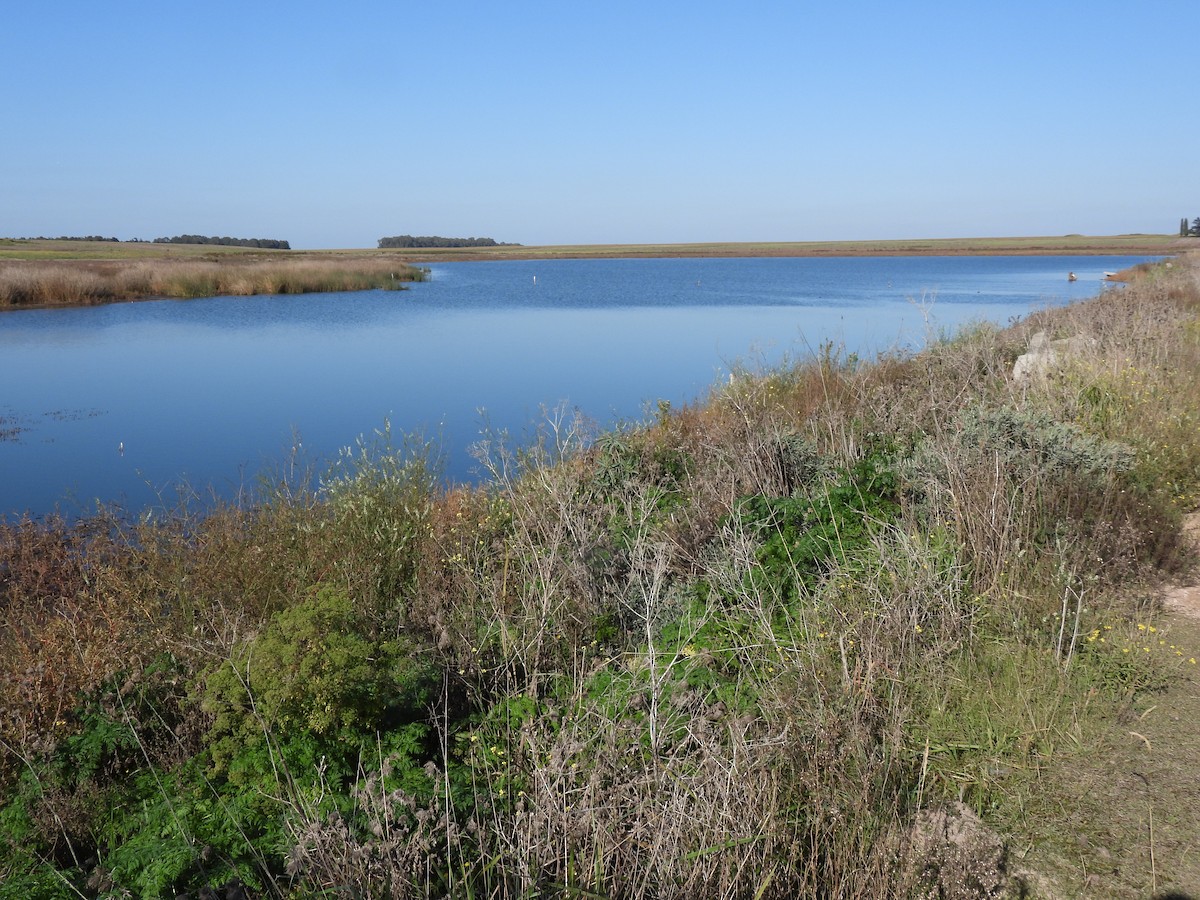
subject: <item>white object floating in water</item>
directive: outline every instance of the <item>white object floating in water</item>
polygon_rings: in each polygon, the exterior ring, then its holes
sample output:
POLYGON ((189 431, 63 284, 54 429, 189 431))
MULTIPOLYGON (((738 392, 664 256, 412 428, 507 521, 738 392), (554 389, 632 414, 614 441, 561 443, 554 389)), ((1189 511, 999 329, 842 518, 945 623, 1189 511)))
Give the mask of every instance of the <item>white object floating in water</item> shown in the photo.
POLYGON ((537 277, 538 276, 534 275, 532 280, 534 285, 538 284, 537 283, 537 277))
POLYGON ((118 453, 122 455, 123 455, 124 451, 124 445, 123 441, 118 443, 118 453))

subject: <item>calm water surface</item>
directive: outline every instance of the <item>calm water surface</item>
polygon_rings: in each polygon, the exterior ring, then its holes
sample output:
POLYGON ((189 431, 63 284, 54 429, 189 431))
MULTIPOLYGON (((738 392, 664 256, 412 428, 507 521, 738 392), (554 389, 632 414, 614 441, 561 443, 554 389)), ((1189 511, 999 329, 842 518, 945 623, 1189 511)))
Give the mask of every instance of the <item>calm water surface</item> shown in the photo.
POLYGON ((542 406, 568 405, 605 424, 639 418, 659 398, 678 404, 698 397, 736 365, 758 366, 808 354, 829 340, 859 354, 920 346, 928 333, 979 320, 1006 322, 1039 307, 1095 295, 1102 287, 1102 273, 1142 261, 1141 257, 898 257, 858 259, 573 260, 446 263, 433 266, 431 280, 406 291, 145 302, 81 309, 19 311, 0 314, 0 514, 91 513, 97 500, 134 509, 174 502, 180 482, 229 497, 256 485, 262 472, 278 469, 297 445, 318 468, 389 420, 394 432, 420 432, 440 439, 448 479, 465 480, 474 474, 469 448, 486 424, 520 434, 540 418, 542 406))

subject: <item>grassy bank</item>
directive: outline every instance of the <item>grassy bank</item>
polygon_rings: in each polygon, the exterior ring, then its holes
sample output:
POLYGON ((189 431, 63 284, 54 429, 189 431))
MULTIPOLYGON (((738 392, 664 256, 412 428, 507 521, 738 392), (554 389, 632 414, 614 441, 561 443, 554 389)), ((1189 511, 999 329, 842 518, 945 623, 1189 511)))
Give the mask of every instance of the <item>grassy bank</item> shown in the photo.
POLYGON ((375 289, 400 289, 423 276, 420 270, 386 257, 292 255, 284 250, 266 254, 258 250, 238 253, 105 259, 69 258, 0 259, 0 309, 93 304, 154 298, 190 298, 230 295, 330 292, 375 289))
POLYGON ((1200 287, 1193 266, 1178 262, 1082 305, 1040 313, 1006 330, 983 325, 916 354, 862 363, 828 349, 816 358, 764 373, 743 373, 691 408, 661 410, 646 426, 597 435, 571 416, 550 415, 538 441, 518 448, 493 435, 478 450, 490 477, 482 486, 442 491, 427 446, 395 446, 386 433, 346 453, 315 492, 278 478, 254 505, 146 519, 11 524, 0 528, 0 786, 0 897, 161 896, 242 882, 260 896, 973 897, 1020 890, 1004 873, 1004 836, 1053 827, 1054 802, 1034 804, 1045 762, 1088 752, 1088 717, 1168 682, 1200 651, 1154 641, 1156 580, 1188 563, 1177 542, 1180 516, 1200 503, 1200 287), (1050 376, 1014 384, 1011 365, 1036 331, 1085 338, 1050 376))

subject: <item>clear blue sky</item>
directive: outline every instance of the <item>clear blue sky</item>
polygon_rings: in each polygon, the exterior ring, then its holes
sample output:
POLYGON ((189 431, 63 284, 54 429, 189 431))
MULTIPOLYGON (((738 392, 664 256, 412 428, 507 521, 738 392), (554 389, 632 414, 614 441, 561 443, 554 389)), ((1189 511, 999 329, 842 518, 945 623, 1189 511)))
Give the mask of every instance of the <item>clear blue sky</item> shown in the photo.
POLYGON ((921 2, 766 3, 654 2, 540 3, 290 2, 86 2, 8 3, 0 21, 0 236, 104 234, 127 239, 194 233, 287 239, 296 247, 369 247, 386 234, 481 236, 528 244, 852 239, 1176 231, 1181 216, 1200 217, 1200 4, 1192 0, 1129 2, 921 2))

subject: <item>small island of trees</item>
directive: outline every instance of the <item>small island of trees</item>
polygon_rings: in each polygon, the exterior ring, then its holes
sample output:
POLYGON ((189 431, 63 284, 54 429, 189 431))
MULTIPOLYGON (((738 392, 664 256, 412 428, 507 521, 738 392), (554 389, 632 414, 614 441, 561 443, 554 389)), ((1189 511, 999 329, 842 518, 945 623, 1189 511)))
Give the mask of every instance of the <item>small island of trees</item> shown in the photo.
POLYGON ((508 243, 500 243, 491 238, 449 238, 437 236, 421 236, 401 235, 390 237, 383 237, 378 240, 378 249, 437 248, 456 248, 510 246, 520 246, 520 244, 508 243))
POLYGON ((245 247, 263 249, 291 250, 289 241, 282 240, 254 238, 210 237, 198 235, 179 235, 181 236, 155 238, 152 243, 215 245, 245 247))

